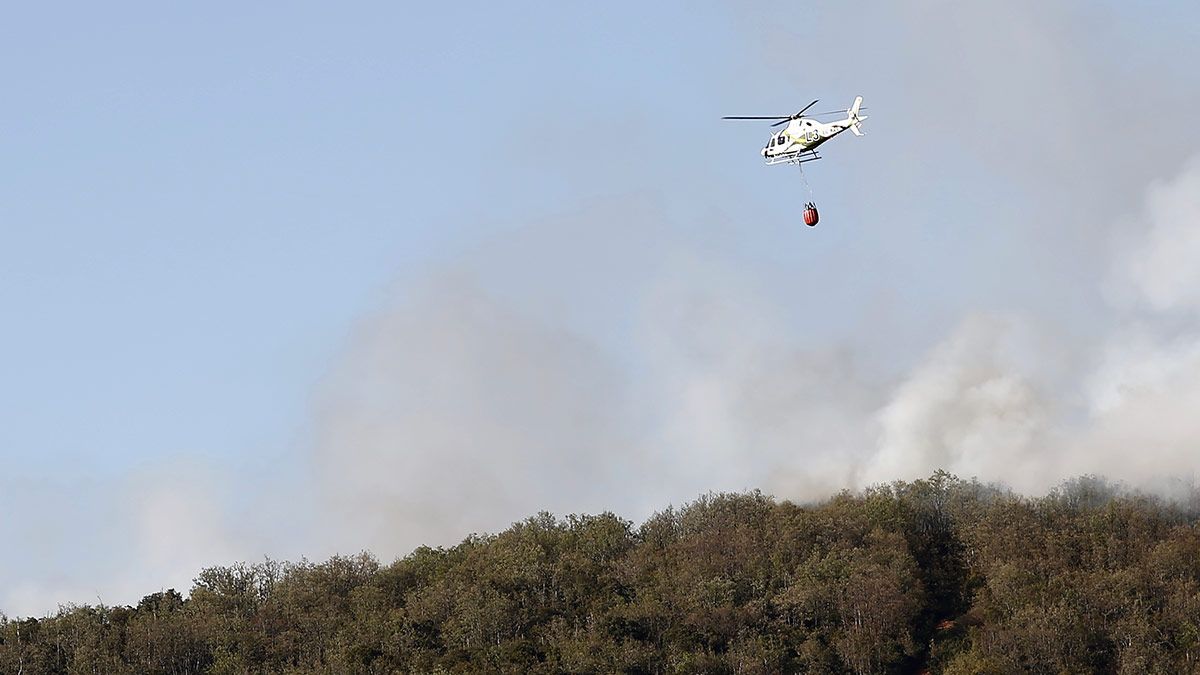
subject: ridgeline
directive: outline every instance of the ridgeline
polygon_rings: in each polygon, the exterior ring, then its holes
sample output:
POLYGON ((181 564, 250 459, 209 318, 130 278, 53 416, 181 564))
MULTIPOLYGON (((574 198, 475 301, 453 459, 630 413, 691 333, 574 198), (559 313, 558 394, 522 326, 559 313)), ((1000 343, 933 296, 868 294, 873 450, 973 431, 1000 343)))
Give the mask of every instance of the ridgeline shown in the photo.
POLYGON ((564 518, 540 514, 495 535, 473 536, 451 549, 422 548, 387 566, 367 554, 294 564, 271 561, 205 569, 186 597, 173 590, 147 595, 135 607, 69 606, 46 618, 0 619, 0 673, 856 673, 1200 673, 1200 537, 1196 493, 1177 503, 1126 491, 1097 478, 1079 478, 1036 500, 939 472, 927 480, 887 485, 803 507, 755 493, 710 495, 657 514, 639 527, 612 514, 564 518))

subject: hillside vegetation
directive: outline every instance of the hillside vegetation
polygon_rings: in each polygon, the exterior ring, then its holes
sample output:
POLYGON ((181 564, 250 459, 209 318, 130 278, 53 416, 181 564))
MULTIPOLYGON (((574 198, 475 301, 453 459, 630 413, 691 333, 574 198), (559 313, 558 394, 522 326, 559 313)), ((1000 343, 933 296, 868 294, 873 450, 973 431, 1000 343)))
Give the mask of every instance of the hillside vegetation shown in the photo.
POLYGON ((1031 499, 939 472, 927 480, 889 485, 805 507, 756 493, 711 495, 657 514, 639 526, 613 515, 555 517, 542 513, 495 535, 473 536, 450 549, 422 548, 387 566, 367 554, 294 564, 269 561, 203 570, 186 597, 172 590, 148 595, 134 607, 69 606, 44 619, 0 619, 0 673, 479 673, 908 673, 1180 673, 1200 673, 1200 539, 1194 498, 1175 503, 1123 492, 1096 478, 1073 480, 1044 498, 1031 499))

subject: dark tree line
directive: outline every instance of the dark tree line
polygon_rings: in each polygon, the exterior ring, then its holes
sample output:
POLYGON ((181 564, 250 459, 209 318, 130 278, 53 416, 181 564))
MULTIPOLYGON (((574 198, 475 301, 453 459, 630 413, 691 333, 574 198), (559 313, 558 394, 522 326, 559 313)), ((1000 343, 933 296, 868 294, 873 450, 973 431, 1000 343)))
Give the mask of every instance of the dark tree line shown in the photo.
POLYGON ((0 619, 0 672, 5 673, 888 673, 1200 673, 1200 543, 1195 500, 1172 503, 1122 491, 1094 477, 1072 481, 1045 498, 1031 499, 939 472, 927 480, 889 485, 807 506, 777 501, 758 493, 710 495, 655 515, 639 527, 614 515, 529 518, 496 535, 472 536, 451 549, 422 548, 386 567, 367 554, 294 564, 271 561, 205 569, 186 598, 173 590, 147 595, 135 607, 69 606, 46 618, 0 619))

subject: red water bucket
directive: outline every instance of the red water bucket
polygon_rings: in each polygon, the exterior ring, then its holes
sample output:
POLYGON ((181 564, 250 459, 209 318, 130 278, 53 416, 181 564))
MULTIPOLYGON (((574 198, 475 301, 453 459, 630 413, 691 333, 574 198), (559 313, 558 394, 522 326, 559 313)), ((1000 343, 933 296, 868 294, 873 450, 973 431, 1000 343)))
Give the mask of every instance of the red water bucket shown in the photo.
POLYGON ((805 224, 811 227, 816 225, 819 220, 819 214, 814 204, 807 204, 803 212, 803 217, 805 224))

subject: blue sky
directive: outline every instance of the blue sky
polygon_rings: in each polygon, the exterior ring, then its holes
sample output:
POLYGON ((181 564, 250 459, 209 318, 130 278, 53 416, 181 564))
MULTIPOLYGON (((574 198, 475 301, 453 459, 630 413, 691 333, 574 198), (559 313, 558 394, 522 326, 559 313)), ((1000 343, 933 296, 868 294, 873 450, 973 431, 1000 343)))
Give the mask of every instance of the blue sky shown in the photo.
MULTIPOLYGON (((365 545, 398 555, 424 535, 454 539, 547 508, 614 508, 633 516, 708 489, 759 487, 784 471, 770 462, 732 486, 703 476, 656 491, 655 482, 577 503, 557 492, 504 503, 493 519, 467 520, 382 543, 366 533, 333 543, 305 525, 324 509, 310 483, 329 453, 371 463, 336 440, 345 423, 320 412, 332 401, 372 401, 392 424, 407 401, 388 384, 381 403, 344 382, 362 344, 427 345, 426 362, 450 357, 399 328, 438 310, 442 279, 457 279, 533 331, 573 336, 602 367, 624 401, 654 402, 597 425, 612 442, 668 448, 689 408, 673 409, 672 387, 719 370, 707 391, 728 392, 732 375, 704 350, 728 351, 727 321, 742 321, 755 353, 782 346, 818 363, 851 356, 868 421, 970 313, 1030 316, 1074 354, 1095 349, 1130 316, 1109 300, 1115 223, 1140 220, 1147 186, 1173 180, 1200 147, 1184 107, 1200 98, 1193 74, 1200 14, 1193 3, 950 3, 916 0, 906 3, 521 5, 267 4, 25 6, 8 9, 0 33, 5 102, 0 113, 0 456, 0 533, 11 542, 0 563, 0 612, 41 612, 66 598, 134 602, 138 593, 185 582, 201 565, 263 555, 314 556, 365 545), (795 169, 760 166, 765 126, 718 121, 723 114, 784 114, 820 97, 819 109, 842 109, 859 93, 868 101, 867 138, 838 137, 807 174, 824 217, 812 231, 800 225, 799 207, 808 197, 795 169), (156 493, 147 483, 194 496, 160 511, 210 535, 185 557, 154 557, 156 493), (680 307, 673 293, 730 310, 683 327, 705 340, 664 356, 650 311, 680 307), (1129 146, 1106 148, 1112 125, 1145 118, 1121 131, 1129 146), (658 368, 682 358, 667 377, 658 368)), ((755 464, 753 443, 739 432, 703 466, 755 464)), ((1085 395, 1056 382, 1039 384, 1068 409, 1085 395)), ((1190 315, 1154 320, 1188 336, 1190 315)), ((816 403, 786 398, 768 407, 799 410, 816 403)), ((438 410, 468 429, 476 417, 438 410)), ((567 467, 546 480, 585 480, 567 467)), ((414 442, 403 452, 435 453, 414 442)))
MULTIPOLYGON (((164 435, 190 451, 242 456, 247 445, 280 440, 303 413, 303 398, 353 317, 396 277, 525 217, 550 214, 589 189, 555 180, 563 163, 587 163, 588 156, 530 158, 522 145, 537 141, 544 121, 555 134, 570 133, 572 114, 616 108, 645 119, 682 92, 665 117, 689 113, 698 98, 682 81, 668 92, 644 59, 679 63, 682 46, 656 40, 650 30, 628 36, 628 16, 488 9, 415 16, 410 9, 381 5, 348 12, 309 8, 168 10, 151 4, 121 11, 80 9, 71 19, 34 15, 9 22, 10 103, 5 112, 6 198, 5 305, 23 320, 4 336, 17 381, 4 407, 19 411, 7 429, 12 446, 38 446, 29 462, 103 459, 103 465, 158 456, 164 435), (69 409, 72 424, 56 424, 69 409)), ((712 34, 724 17, 662 6, 662 15, 638 17, 664 26, 682 13, 712 34)), ((644 181, 594 186, 594 194, 644 187, 644 181)), ((695 84, 705 76, 699 66, 689 74, 695 84)), ((540 142, 543 153, 559 144, 540 142)))

